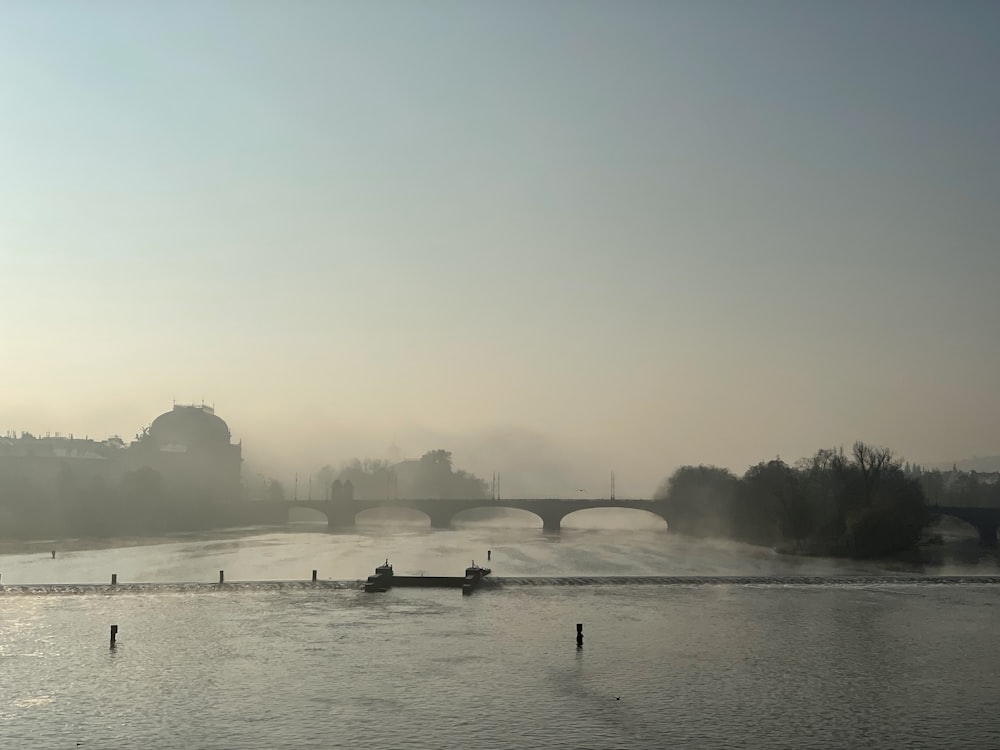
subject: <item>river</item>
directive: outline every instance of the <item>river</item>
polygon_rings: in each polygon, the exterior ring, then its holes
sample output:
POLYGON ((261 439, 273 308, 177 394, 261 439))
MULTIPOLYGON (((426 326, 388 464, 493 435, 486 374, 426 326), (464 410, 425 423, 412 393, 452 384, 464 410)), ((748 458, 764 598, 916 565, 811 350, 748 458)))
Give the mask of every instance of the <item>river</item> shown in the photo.
POLYGON ((789 557, 743 545, 687 539, 653 526, 602 523, 603 528, 569 528, 557 535, 485 522, 442 532, 411 525, 373 525, 340 534, 309 526, 91 544, 76 540, 7 548, 0 562, 0 747, 108 749, 311 748, 777 748, 1000 747, 1000 649, 1000 584, 943 582, 942 575, 1000 576, 997 553, 974 553, 967 543, 948 565, 916 569, 890 564, 789 557), (465 598, 456 590, 395 589, 383 594, 363 594, 356 584, 388 556, 399 574, 457 575, 472 559, 484 564, 489 549, 494 576, 502 581, 465 598), (599 582, 629 576, 700 576, 678 584, 599 582), (791 584, 791 576, 865 577, 866 583, 791 584), (720 576, 755 576, 754 583, 712 583, 720 576), (576 648, 576 622, 584 624, 585 646, 576 648), (109 648, 109 625, 119 626, 117 647, 109 648))

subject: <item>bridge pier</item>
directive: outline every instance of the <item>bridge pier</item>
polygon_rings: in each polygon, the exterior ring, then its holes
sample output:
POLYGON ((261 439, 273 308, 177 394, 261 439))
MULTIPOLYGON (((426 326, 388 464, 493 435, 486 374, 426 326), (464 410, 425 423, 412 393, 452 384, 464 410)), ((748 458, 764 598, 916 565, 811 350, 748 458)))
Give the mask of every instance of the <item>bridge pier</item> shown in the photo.
POLYGON ((559 532, 561 529, 561 518, 553 518, 543 517, 543 531, 553 533, 559 532))
POLYGON ((431 528, 436 529, 450 529, 451 527, 450 518, 431 516, 430 518, 431 524, 431 528))
POLYGON ((338 509, 330 507, 326 510, 328 525, 328 529, 352 528, 356 525, 354 508, 350 508, 338 509))
POLYGON ((937 515, 946 515, 957 518, 970 524, 978 531, 980 545, 985 548, 994 549, 998 546, 997 532, 1000 527, 1000 506, 932 506, 931 511, 937 515))
POLYGON ((979 533, 981 547, 992 549, 998 547, 998 524, 983 521, 976 525, 979 533))

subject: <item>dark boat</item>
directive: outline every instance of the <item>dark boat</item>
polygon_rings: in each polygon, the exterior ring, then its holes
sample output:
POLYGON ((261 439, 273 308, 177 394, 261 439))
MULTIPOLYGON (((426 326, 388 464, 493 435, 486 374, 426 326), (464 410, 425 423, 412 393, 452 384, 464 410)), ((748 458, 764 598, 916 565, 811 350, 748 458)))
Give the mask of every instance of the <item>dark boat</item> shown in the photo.
POLYGON ((477 564, 473 561, 471 566, 467 567, 465 570, 465 576, 477 576, 482 577, 490 574, 492 569, 484 567, 477 564))
POLYGON ((385 563, 378 566, 375 570, 375 574, 369 576, 365 583, 364 588, 364 592, 387 592, 390 582, 393 576, 393 569, 387 558, 385 563))

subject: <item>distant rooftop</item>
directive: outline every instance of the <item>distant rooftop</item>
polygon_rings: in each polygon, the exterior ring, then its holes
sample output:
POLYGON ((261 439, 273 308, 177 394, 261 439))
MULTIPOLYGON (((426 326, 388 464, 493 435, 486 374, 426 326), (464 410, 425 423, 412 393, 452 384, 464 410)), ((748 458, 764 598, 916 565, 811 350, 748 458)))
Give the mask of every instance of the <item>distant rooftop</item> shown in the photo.
POLYGON ((196 409, 204 411, 210 414, 214 415, 214 406, 207 405, 203 403, 199 404, 179 404, 175 403, 173 406, 173 410, 192 409, 196 409))

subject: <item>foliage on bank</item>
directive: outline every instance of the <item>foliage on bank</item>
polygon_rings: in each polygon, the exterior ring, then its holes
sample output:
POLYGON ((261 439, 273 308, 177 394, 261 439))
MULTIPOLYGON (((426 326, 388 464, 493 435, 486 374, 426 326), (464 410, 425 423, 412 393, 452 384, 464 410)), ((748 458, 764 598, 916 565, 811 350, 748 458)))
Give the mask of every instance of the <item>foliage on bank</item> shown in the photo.
POLYGON ((669 504, 670 529, 689 535, 726 538, 800 553, 868 558, 895 555, 917 547, 932 520, 924 491, 940 479, 940 473, 918 474, 906 471, 890 450, 857 442, 849 455, 841 449, 825 449, 791 466, 779 459, 756 464, 739 477, 728 470, 713 466, 683 466, 661 485, 655 497, 669 504))
POLYGON ((406 460, 394 463, 379 459, 355 459, 336 470, 327 465, 317 472, 317 479, 321 486, 328 488, 336 481, 346 485, 349 481, 356 499, 484 499, 489 497, 487 482, 472 473, 453 468, 452 452, 442 449, 427 451, 419 460, 406 460))

